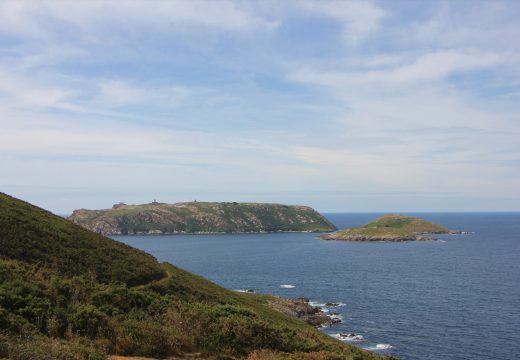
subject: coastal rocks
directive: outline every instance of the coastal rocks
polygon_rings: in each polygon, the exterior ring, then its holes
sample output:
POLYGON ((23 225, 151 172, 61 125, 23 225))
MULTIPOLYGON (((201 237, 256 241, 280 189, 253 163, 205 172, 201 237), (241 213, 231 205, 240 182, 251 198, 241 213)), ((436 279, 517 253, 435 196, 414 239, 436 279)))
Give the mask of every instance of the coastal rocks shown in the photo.
POLYGON ((358 234, 349 234, 341 233, 343 234, 333 233, 320 235, 320 238, 324 240, 337 240, 365 242, 382 241, 386 241, 399 242, 404 241, 427 240, 433 240, 433 237, 419 236, 414 235, 410 236, 404 236, 382 235, 378 235, 370 236, 358 234))
POLYGON ((325 306, 330 307, 336 307, 340 305, 339 303, 333 303, 327 302, 329 303, 325 303, 325 306))
POLYGON ((309 324, 318 327, 330 326, 341 322, 342 320, 341 315, 336 313, 332 314, 327 314, 320 306, 312 306, 308 298, 287 299, 279 297, 273 297, 268 301, 268 305, 272 308, 288 315, 300 318, 309 324))

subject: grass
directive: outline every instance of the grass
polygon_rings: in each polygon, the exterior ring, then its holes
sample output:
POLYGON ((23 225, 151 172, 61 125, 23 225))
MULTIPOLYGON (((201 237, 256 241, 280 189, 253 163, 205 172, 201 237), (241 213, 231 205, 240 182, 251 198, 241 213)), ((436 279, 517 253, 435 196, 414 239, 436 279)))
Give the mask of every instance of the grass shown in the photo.
POLYGON ((0 238, 2 249, 0 260, 0 358, 25 359, 70 359, 99 360, 111 355, 158 358, 253 359, 377 359, 377 355, 340 342, 322 333, 298 319, 288 316, 269 307, 270 296, 232 292, 198 276, 167 263, 159 264, 149 255, 99 235, 94 234, 39 208, 2 194, 0 198, 0 238), (75 261, 79 265, 69 267, 75 261))

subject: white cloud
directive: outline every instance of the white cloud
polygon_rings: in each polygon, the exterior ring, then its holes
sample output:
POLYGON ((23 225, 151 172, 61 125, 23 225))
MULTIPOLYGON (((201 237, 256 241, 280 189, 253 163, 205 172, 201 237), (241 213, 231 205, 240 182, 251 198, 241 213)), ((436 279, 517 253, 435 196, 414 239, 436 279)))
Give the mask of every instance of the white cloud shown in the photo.
POLYGON ((411 190, 410 185, 412 185, 414 190, 421 187, 421 183, 420 174, 414 178, 414 184, 410 184, 407 168, 410 168, 411 163, 401 156, 389 157, 388 153, 384 154, 372 151, 357 149, 332 148, 313 146, 297 146, 290 149, 293 155, 315 168, 317 176, 324 173, 334 175, 322 180, 326 183, 333 184, 334 188, 340 189, 345 188, 353 184, 359 189, 367 190, 368 189, 373 190, 377 188, 383 191, 393 188, 402 188, 406 187, 411 190))
POLYGON ((64 28, 72 26, 82 30, 87 37, 100 30, 108 28, 123 28, 129 31, 134 31, 136 26, 147 26, 148 30, 156 28, 168 28, 175 25, 197 25, 223 29, 244 30, 258 28, 270 29, 276 27, 276 23, 246 11, 240 7, 239 3, 230 1, 179 0, 173 1, 159 0, 141 1, 129 0, 103 1, 99 0, 57 1, 48 0, 36 1, 25 1, 8 0, 0 2, 0 32, 21 36, 39 38, 62 32, 64 28))
POLYGON ((398 67, 388 72, 384 72, 373 74, 375 81, 384 80, 395 83, 399 83, 441 80, 452 74, 466 72, 493 67, 500 63, 507 63, 509 59, 506 56, 493 53, 465 53, 457 51, 443 51, 426 54, 421 56, 412 64, 398 67))
POLYGON ((461 6, 456 2, 444 1, 433 7, 430 15, 426 20, 409 22, 396 29, 391 30, 392 38, 401 43, 424 49, 434 47, 445 49, 463 48, 468 49, 474 48, 487 49, 491 48, 503 51, 519 50, 519 44, 517 40, 520 25, 517 20, 520 15, 520 9, 511 2, 503 1, 474 1, 472 6, 461 6))
POLYGON ((290 80, 320 85, 336 87, 385 85, 398 86, 417 83, 429 83, 444 80, 451 75, 492 68, 500 64, 509 66, 516 65, 520 62, 520 57, 507 53, 448 51, 439 51, 417 55, 412 59, 408 58, 388 57, 367 58, 366 63, 370 68, 366 70, 323 70, 308 68, 297 69, 288 75, 290 80), (381 65, 379 69, 375 68, 377 64, 381 65))
POLYGON ((176 105, 183 101, 192 91, 184 87, 166 86, 162 85, 158 86, 142 85, 133 84, 126 81, 116 80, 105 80, 98 83, 99 92, 93 102, 98 104, 102 104, 108 108, 115 108, 125 106, 139 105, 158 106, 164 106, 171 107, 176 105))
POLYGON ((11 73, 0 68, 0 98, 2 94, 8 98, 9 106, 20 106, 47 107, 62 108, 67 107, 67 100, 75 93, 57 85, 51 85, 43 83, 37 80, 11 73))
POLYGON ((146 83, 128 79, 103 79, 89 78, 82 76, 67 76, 49 71, 36 70, 26 66, 14 67, 0 63, 0 112, 6 113, 9 108, 15 108, 32 111, 44 110, 48 111, 57 110, 65 110, 74 113, 87 113, 117 116, 125 116, 118 109, 129 106, 144 106, 157 109, 170 109, 180 105, 197 91, 209 94, 206 90, 152 82, 146 83))
POLYGON ((372 34, 380 29, 381 21, 385 17, 385 12, 371 1, 351 0, 346 1, 342 0, 328 0, 326 1, 307 1, 302 4, 310 11, 323 14, 329 17, 336 19, 341 22, 344 28, 343 32, 343 36, 346 42, 351 45, 356 45, 372 34))
MULTIPOLYGON (((463 194, 467 197, 518 196, 520 123, 518 103, 511 96, 518 93, 519 75, 518 24, 503 6, 448 5, 445 11, 431 3, 421 16, 410 16, 415 5, 366 1, 247 2, 215 1, 8 1, 0 1, 0 34, 5 41, 0 53, 0 149, 2 184, 32 185, 38 172, 38 184, 59 189, 68 186, 89 189, 90 193, 127 188, 130 193, 172 189, 220 193, 239 191, 249 196, 285 190, 336 194, 347 189, 353 193, 392 193, 401 192, 463 194), (310 19, 323 27, 308 39, 291 31, 310 19), (317 41, 334 32, 345 40, 323 47, 325 54, 311 54, 317 41)), ((336 202, 335 208, 342 211, 343 200, 336 202)))

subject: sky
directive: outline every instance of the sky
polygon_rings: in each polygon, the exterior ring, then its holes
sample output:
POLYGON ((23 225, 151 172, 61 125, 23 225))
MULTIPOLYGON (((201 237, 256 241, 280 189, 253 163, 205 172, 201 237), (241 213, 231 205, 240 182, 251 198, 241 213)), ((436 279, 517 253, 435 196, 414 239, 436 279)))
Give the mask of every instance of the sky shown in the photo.
POLYGON ((0 190, 58 213, 67 214, 78 208, 106 208, 119 201, 130 203, 198 201, 251 201, 310 205, 323 212, 499 211, 520 211, 520 2, 515 0, 493 1, 304 1, 201 1, 197 0, 153 1, 19 1, 1 0, 0 11, 0 190))

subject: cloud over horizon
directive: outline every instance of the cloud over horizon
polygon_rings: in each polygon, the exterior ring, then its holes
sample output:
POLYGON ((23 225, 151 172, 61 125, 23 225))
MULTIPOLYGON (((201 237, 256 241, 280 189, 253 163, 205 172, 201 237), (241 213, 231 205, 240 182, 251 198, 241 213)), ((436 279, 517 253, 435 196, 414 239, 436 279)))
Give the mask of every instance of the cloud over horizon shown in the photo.
POLYGON ((0 190, 23 198, 62 214, 79 207, 105 207, 118 201, 145 202, 155 198, 170 202, 187 200, 252 201, 304 203, 325 211, 419 211, 520 210, 520 42, 519 5, 506 1, 444 1, 427 3, 370 1, 132 1, 4 1, 0 3, 0 157, 0 190))

